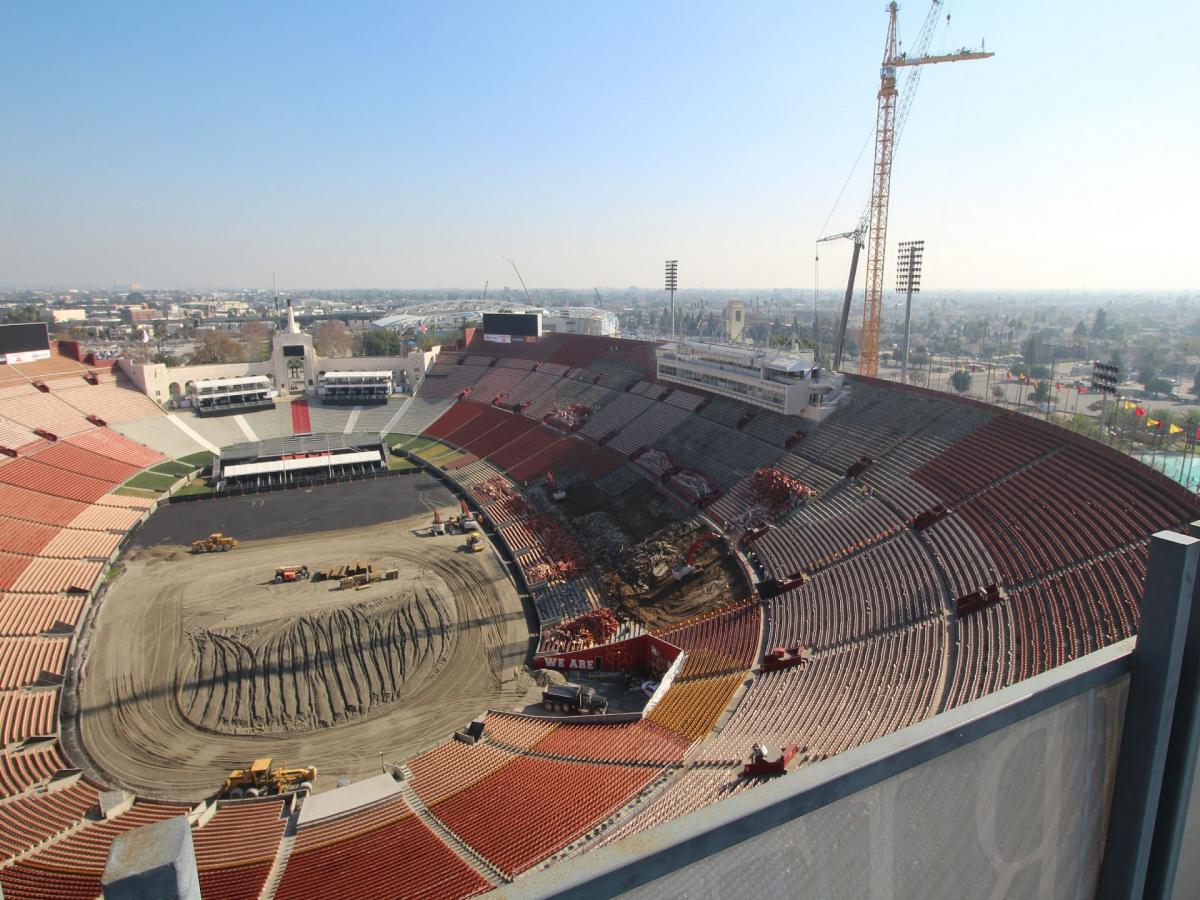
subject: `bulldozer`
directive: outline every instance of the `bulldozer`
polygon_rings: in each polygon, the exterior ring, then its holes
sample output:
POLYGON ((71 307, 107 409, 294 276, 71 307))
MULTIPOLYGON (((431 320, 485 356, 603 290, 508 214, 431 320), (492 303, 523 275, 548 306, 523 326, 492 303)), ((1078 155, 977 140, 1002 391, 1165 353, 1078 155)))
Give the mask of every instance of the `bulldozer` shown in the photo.
POLYGON ((221 551, 227 551, 237 546, 239 542, 236 538, 219 532, 210 534, 207 538, 200 539, 193 542, 191 550, 195 553, 201 553, 221 551))
POLYGON ((225 780, 220 793, 221 798, 234 799, 251 798, 263 795, 274 795, 304 790, 311 792, 318 771, 316 767, 294 768, 283 767, 271 769, 272 758, 262 758, 253 761, 247 769, 233 769, 225 780))

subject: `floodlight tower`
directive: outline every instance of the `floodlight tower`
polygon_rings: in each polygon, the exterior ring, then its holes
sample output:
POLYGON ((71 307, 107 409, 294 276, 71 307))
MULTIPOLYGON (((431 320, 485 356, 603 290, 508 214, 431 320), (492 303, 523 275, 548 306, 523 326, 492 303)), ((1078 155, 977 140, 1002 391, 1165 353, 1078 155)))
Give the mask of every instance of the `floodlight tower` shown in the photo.
POLYGON ((897 290, 906 293, 906 303, 902 350, 901 379, 904 384, 908 384, 908 368, 910 344, 911 307, 912 295, 920 290, 920 277, 924 244, 923 240, 903 242, 898 245, 899 256, 897 266, 897 290))
POLYGON ((671 341, 675 341, 675 312, 674 295, 678 285, 677 270, 678 272, 678 260, 667 260, 665 264, 665 290, 669 292, 670 300, 671 341))

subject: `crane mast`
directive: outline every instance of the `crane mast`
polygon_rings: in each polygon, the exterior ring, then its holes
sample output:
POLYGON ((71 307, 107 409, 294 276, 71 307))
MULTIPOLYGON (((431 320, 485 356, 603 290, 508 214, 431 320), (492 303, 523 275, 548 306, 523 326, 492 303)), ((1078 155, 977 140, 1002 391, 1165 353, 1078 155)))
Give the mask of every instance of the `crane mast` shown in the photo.
MULTIPOLYGON (((895 143, 907 117, 908 108, 915 93, 917 68, 907 86, 906 94, 898 114, 897 105, 896 69, 903 67, 916 67, 936 63, 989 58, 994 53, 964 49, 950 54, 930 55, 926 53, 941 4, 940 0, 935 0, 917 40, 915 53, 911 56, 897 53, 896 22, 898 5, 894 0, 888 4, 889 23, 881 68, 877 105, 872 192, 866 215, 867 253, 860 364, 859 373, 875 377, 878 373, 879 338, 884 286, 884 268, 886 256, 886 236, 895 143)), ((858 232, 864 230, 861 221, 858 232)))
POLYGON ((894 129, 897 97, 895 60, 896 54, 896 16, 898 5, 894 0, 889 5, 889 26, 881 70, 881 78, 877 107, 872 191, 869 212, 866 276, 859 370, 861 374, 876 376, 878 371, 879 336, 883 294, 886 235, 894 143, 894 129))

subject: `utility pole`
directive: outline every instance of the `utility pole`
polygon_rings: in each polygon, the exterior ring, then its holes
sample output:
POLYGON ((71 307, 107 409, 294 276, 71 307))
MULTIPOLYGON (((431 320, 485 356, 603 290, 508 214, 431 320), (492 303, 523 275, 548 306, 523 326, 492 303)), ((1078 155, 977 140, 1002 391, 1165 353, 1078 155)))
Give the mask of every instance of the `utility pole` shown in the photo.
POLYGON ((905 319, 903 337, 901 371, 901 382, 908 385, 908 370, 910 346, 911 311, 912 294, 920 291, 920 277, 924 244, 922 240, 899 243, 899 257, 897 267, 897 290, 906 292, 905 319))
POLYGON ((667 260, 665 266, 665 290, 669 292, 670 296, 670 337, 673 342, 675 339, 675 306, 674 297, 678 284, 677 270, 678 272, 678 260, 667 260))

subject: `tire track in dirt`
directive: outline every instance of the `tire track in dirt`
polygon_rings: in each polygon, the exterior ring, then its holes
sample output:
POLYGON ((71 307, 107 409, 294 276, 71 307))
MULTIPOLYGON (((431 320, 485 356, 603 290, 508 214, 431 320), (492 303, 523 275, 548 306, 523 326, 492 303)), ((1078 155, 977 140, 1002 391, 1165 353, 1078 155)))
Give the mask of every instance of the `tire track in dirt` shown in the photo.
POLYGON ((456 635, 443 597, 430 587, 382 605, 376 600, 301 617, 279 629, 255 628, 224 630, 207 628, 189 636, 192 658, 185 662, 180 677, 180 697, 185 716, 200 729, 232 734, 290 733, 354 720, 421 688, 424 681, 439 672, 453 653, 456 635), (387 668, 393 657, 406 661, 399 671, 387 668), (289 657, 287 670, 278 662, 286 653, 289 657))
POLYGON ((123 559, 126 570, 109 585, 76 652, 82 657, 78 710, 63 725, 72 735, 72 761, 102 783, 124 787, 147 797, 193 801, 212 794, 228 770, 265 755, 292 765, 318 765, 317 790, 332 787, 341 776, 357 779, 379 772, 379 761, 400 762, 438 742, 487 708, 520 708, 533 684, 519 672, 529 646, 524 609, 501 564, 490 554, 463 554, 454 540, 413 538, 409 529, 428 523, 422 518, 368 528, 243 543, 235 552, 218 558, 194 557, 174 547, 135 551, 123 559), (270 585, 273 569, 282 562, 319 564, 366 557, 401 568, 401 588, 382 582, 360 593, 331 590, 328 584, 270 585), (338 720, 339 682, 329 663, 340 661, 349 692, 338 720), (195 724, 229 718, 228 733, 195 724), (326 622, 325 637, 312 624, 326 622))

